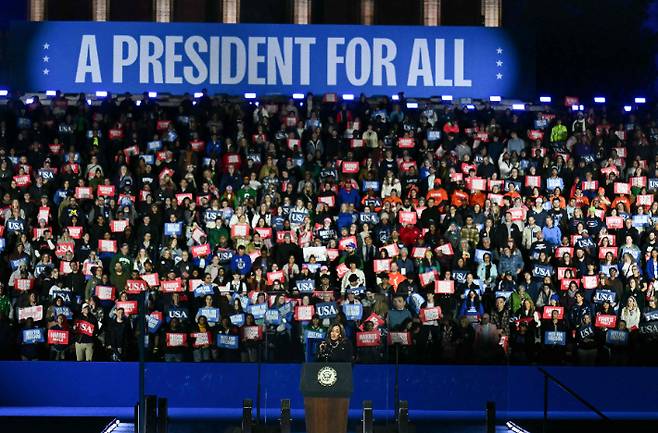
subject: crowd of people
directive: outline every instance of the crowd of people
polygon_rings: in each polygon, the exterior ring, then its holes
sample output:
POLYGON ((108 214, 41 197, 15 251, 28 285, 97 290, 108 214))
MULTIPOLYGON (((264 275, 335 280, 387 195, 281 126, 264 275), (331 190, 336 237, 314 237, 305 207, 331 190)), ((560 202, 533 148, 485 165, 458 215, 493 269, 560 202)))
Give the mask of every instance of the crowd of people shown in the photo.
POLYGON ((336 95, 308 95, 301 100, 210 97, 204 90, 202 97, 183 96, 174 103, 147 96, 110 95, 96 103, 58 94, 46 102, 36 97, 28 105, 15 94, 0 109, 0 359, 133 361, 139 357, 138 342, 144 337, 146 359, 153 361, 300 361, 313 359, 331 326, 339 324, 354 347, 352 359, 363 363, 390 362, 397 354, 403 362, 439 363, 656 364, 658 337, 658 201, 657 113, 648 108, 628 113, 599 107, 582 112, 555 104, 531 111, 515 111, 484 102, 476 107, 427 100, 407 109, 405 95, 344 101, 336 95))

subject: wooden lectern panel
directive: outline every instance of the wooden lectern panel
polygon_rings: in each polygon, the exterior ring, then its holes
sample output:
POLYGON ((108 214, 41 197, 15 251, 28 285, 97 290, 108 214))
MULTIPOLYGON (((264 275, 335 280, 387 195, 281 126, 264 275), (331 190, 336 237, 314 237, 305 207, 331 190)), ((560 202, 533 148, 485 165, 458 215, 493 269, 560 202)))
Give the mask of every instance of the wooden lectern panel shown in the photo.
POLYGON ((307 433, 346 433, 347 429, 348 418, 349 398, 333 398, 305 397, 304 400, 306 427, 307 433))

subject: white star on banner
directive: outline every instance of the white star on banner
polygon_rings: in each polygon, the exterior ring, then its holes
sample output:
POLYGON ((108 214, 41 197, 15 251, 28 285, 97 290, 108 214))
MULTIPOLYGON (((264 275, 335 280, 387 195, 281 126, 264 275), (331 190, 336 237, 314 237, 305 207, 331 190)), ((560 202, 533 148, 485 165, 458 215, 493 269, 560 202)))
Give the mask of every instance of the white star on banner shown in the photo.
POLYGON ((49 56, 44 56, 43 58, 43 62, 46 63, 50 62, 49 61, 49 56))
POLYGON ((502 80, 503 76, 503 74, 499 73, 498 74, 497 72, 496 77, 498 80, 502 80))
POLYGON ((496 51, 497 51, 497 54, 501 54, 503 53, 503 49, 499 47, 496 51))
POLYGON ((43 73, 44 75, 48 75, 50 71, 50 70, 46 68, 47 69, 43 69, 43 73))
POLYGON ((503 65, 503 61, 500 60, 496 61, 497 68, 498 67, 502 67, 503 65))
POLYGON ((43 49, 46 50, 48 50, 50 46, 50 44, 48 43, 44 43, 43 45, 43 49))

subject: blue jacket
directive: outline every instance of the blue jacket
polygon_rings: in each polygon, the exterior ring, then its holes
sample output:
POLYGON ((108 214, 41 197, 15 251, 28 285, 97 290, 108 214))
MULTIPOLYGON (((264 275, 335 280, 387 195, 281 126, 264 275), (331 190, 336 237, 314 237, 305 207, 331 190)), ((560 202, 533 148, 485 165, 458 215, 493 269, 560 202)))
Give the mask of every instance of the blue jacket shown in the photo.
POLYGON ((343 203, 352 204, 356 206, 360 203, 360 197, 357 190, 353 188, 348 191, 344 188, 340 188, 338 195, 338 203, 339 205, 343 203))
POLYGON ((507 273, 508 272, 515 276, 518 269, 522 269, 524 265, 523 258, 517 254, 513 254, 509 257, 503 254, 500 258, 498 268, 499 274, 507 273))
POLYGON ((647 261, 647 262, 645 270, 646 270, 646 274, 648 279, 651 280, 658 278, 658 261, 657 261, 652 258, 647 261))

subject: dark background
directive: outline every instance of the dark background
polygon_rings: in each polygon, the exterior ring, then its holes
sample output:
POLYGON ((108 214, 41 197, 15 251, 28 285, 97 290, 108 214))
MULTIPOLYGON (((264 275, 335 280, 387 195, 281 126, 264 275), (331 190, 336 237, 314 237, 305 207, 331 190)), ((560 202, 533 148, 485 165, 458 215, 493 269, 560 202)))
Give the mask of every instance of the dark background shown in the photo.
MULTIPOLYGON (((528 71, 536 71, 536 96, 547 94, 557 97, 571 95, 588 99, 598 94, 622 102, 630 102, 634 96, 658 96, 658 0, 503 0, 503 27, 514 32, 516 36, 534 55, 527 58, 536 65, 528 64, 528 71)), ((422 21, 422 0, 376 0, 375 25, 419 25, 422 21)), ((291 0, 241 0, 241 22, 258 23, 291 23, 291 0)), ((313 0, 312 7, 313 24, 358 24, 361 16, 357 0, 313 0)), ((6 42, 9 22, 13 20, 26 20, 28 0, 0 0, 0 87, 6 79, 3 74, 8 63, 6 42)), ((443 25, 481 25, 480 0, 443 0, 441 13, 443 25)), ((219 20, 220 0, 178 0, 174 12, 174 20, 189 22, 197 21, 210 22, 219 20)), ((151 21, 153 0, 111 0, 110 19, 118 21, 151 21)), ((91 0, 48 0, 49 20, 89 20, 91 16, 91 0)))

